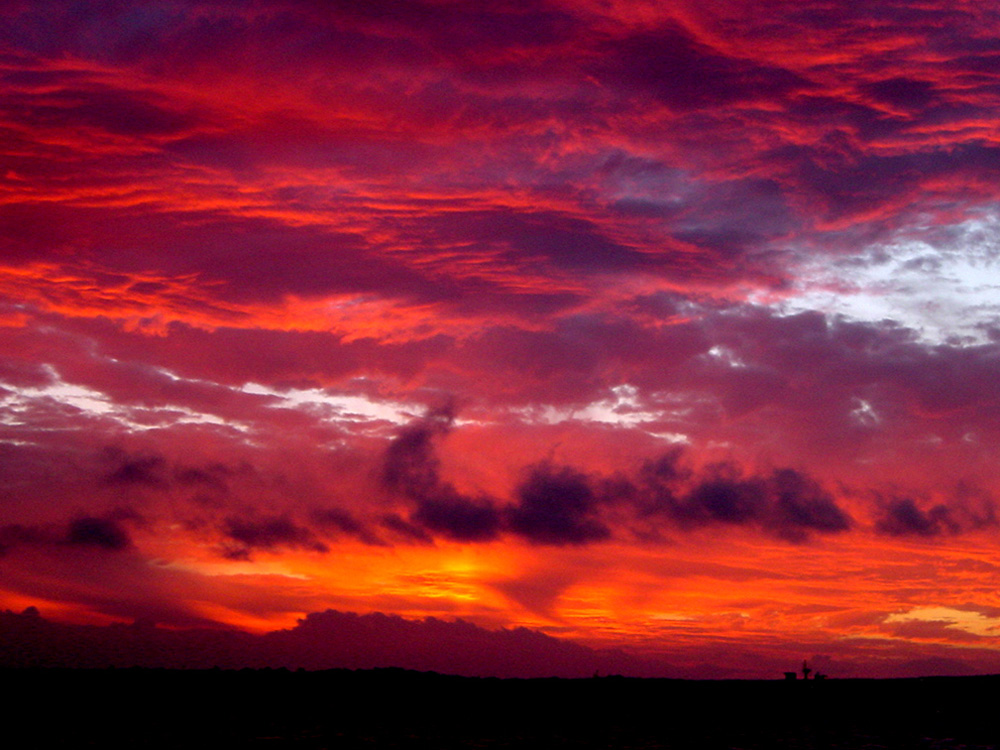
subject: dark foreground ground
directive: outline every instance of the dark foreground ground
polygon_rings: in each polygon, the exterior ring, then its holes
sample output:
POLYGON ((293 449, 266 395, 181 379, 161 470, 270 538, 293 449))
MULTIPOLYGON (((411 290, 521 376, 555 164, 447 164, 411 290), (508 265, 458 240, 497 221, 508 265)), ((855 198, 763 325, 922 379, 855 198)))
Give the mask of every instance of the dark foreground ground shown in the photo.
POLYGON ((462 678, 394 670, 302 672, 271 671, 65 670, 0 670, 7 689, 2 708, 7 737, 15 729, 27 730, 31 747, 280 748, 432 747, 437 748, 675 748, 682 749, 817 748, 994 748, 1000 735, 1000 677, 934 678, 907 680, 829 680, 824 682, 640 680, 610 677, 582 680, 502 680, 462 678))

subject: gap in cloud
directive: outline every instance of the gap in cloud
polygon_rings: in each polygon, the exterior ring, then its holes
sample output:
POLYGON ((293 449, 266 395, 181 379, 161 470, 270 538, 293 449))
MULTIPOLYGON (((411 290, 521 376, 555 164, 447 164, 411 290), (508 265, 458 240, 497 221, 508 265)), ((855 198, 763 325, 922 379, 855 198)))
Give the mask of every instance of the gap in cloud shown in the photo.
POLYGON ((1000 617, 995 609, 976 607, 925 606, 913 608, 907 611, 894 613, 886 617, 884 622, 891 625, 904 626, 917 624, 926 625, 935 625, 943 629, 963 632, 983 637, 995 638, 1000 637, 1000 617))

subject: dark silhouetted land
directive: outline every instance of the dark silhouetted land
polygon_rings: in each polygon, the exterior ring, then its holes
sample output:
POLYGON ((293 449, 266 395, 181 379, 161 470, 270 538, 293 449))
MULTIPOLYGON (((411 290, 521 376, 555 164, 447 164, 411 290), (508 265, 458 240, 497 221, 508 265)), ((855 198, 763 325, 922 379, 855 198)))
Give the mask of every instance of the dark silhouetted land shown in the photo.
POLYGON ((6 728, 26 728, 32 747, 392 748, 426 746, 436 748, 673 748, 682 749, 867 748, 995 748, 995 708, 999 677, 803 681, 694 681, 620 678, 503 680, 456 677, 394 669, 306 671, 270 670, 132 670, 7 669, 0 672, 11 696, 5 699, 6 728))

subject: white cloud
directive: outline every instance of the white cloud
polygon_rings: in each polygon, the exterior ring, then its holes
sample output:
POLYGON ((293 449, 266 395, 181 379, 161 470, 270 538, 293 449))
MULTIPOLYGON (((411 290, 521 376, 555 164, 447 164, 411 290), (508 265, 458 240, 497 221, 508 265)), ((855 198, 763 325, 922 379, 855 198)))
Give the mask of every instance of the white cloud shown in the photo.
POLYGON ((250 382, 243 385, 242 391, 249 394, 269 396, 278 400, 277 407, 319 412, 328 419, 338 421, 357 422, 386 421, 399 425, 408 424, 423 408, 419 406, 386 400, 372 399, 365 395, 353 394, 349 395, 332 393, 324 389, 315 388, 307 389, 277 389, 257 383, 250 382))
POLYGON ((38 429, 35 417, 39 412, 54 409, 70 409, 85 417, 110 419, 130 431, 137 432, 181 424, 214 424, 244 431, 249 429, 246 425, 228 420, 211 413, 201 412, 177 404, 164 404, 156 406, 138 406, 115 403, 111 397, 101 391, 85 386, 64 381, 54 366, 46 363, 43 367, 49 377, 49 384, 37 387, 21 387, 0 381, 0 387, 8 391, 0 401, 0 424, 10 426, 30 425, 38 429))
POLYGON ((855 321, 872 322, 892 321, 912 331, 919 341, 930 344, 979 344, 988 340, 987 328, 1000 326, 1000 217, 984 214, 978 218, 947 228, 919 227, 899 233, 895 241, 867 247, 855 253, 834 257, 810 258, 797 265, 793 293, 776 304, 783 313, 792 314, 814 309, 855 321))
POLYGON ((654 394, 653 399, 643 399, 638 388, 630 384, 622 384, 610 388, 611 395, 607 398, 597 400, 583 406, 557 407, 550 405, 533 406, 520 410, 520 415, 532 421, 550 424, 557 424, 568 421, 588 422, 643 429, 652 436, 672 442, 688 442, 688 437, 682 433, 649 428, 662 426, 663 420, 676 419, 689 412, 690 408, 675 408, 660 401, 669 400, 665 394, 654 394))

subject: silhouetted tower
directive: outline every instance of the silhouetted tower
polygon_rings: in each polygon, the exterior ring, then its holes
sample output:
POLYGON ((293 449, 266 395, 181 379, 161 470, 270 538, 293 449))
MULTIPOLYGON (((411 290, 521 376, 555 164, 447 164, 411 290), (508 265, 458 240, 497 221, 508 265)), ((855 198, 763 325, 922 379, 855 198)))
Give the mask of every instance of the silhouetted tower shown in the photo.
POLYGON ((803 679, 808 681, 809 675, 812 671, 808 666, 807 661, 803 661, 802 669, 803 679))

